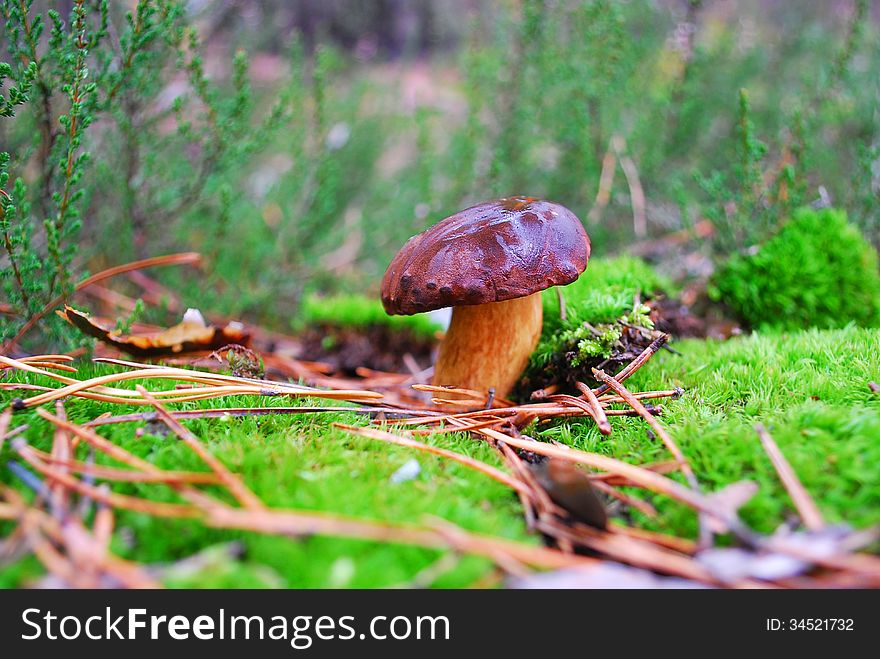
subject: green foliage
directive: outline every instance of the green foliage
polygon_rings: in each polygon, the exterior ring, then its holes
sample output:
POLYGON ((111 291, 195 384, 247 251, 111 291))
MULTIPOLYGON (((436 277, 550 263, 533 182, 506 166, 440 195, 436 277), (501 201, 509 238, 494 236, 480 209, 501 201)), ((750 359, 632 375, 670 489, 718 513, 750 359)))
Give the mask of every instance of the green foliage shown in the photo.
MULTIPOLYGON (((15 118, 6 130, 11 151, 0 159, 0 187, 3 191, 3 283, 14 313, 0 316, 0 339, 7 339, 51 300, 67 298, 86 263, 109 265, 192 246, 205 252, 212 277, 203 290, 210 293, 220 284, 217 272, 253 280, 264 267, 267 249, 242 249, 242 241, 230 238, 230 225, 246 213, 257 217, 252 200, 244 200, 231 185, 285 124, 297 138, 297 186, 313 185, 315 190, 299 190, 301 197, 314 196, 295 210, 329 226, 339 215, 345 196, 339 193, 341 174, 324 147, 327 97, 322 90, 333 58, 319 53, 310 89, 306 87, 302 49, 294 43, 290 63, 294 73, 272 101, 257 108, 245 52, 235 52, 227 80, 212 80, 206 72, 201 43, 184 3, 173 0, 140 0, 132 12, 123 15, 108 3, 75 1, 68 21, 52 9, 41 15, 31 2, 4 0, 5 44, 11 59, 0 68, 0 84, 11 82, 0 103, 0 117, 15 118), (11 191, 6 187, 12 173, 18 173, 11 191), (315 144, 306 148, 307 136, 313 136, 315 144), (100 135, 92 127, 100 119, 100 135), (100 158, 90 163, 95 148, 100 158)), ((297 264, 308 245, 295 231, 276 242, 261 232, 256 237, 271 250, 282 249, 272 257, 297 264)), ((42 343, 65 347, 72 339, 68 328, 50 314, 41 324, 42 343)), ((285 219, 289 224, 304 225, 292 212, 285 219)), ((270 286, 277 293, 280 279, 273 277, 270 286)), ((299 268, 296 280, 306 279, 306 269, 299 268)))
MULTIPOLYGON (((107 2, 98 3, 90 16, 83 0, 74 1, 66 23, 56 10, 49 10, 45 17, 32 14, 32 1, 18 2, 5 0, 0 8, 5 22, 5 41, 11 61, 0 65, 0 86, 8 78, 12 83, 0 109, 0 116, 9 119, 16 116, 15 106, 33 107, 33 136, 15 161, 5 151, 0 158, 0 191, 8 185, 11 169, 21 167, 28 150, 33 150, 39 163, 39 180, 31 187, 20 177, 16 178, 11 192, 3 189, 2 224, 3 242, 6 258, 0 274, 13 311, 24 318, 34 315, 51 299, 68 296, 73 290, 72 265, 81 224, 81 208, 86 191, 82 181, 90 155, 83 148, 83 136, 94 120, 98 103, 97 83, 89 80, 89 53, 99 47, 107 34, 107 2), (46 17, 52 25, 49 35, 42 41, 46 17), (54 111, 52 105, 60 98, 63 105, 54 111)), ((0 317, 0 340, 9 339, 20 326, 14 315, 0 317)), ((67 335, 58 320, 49 319, 46 334, 57 339, 67 335)))
POLYGON ((338 327, 352 327, 363 328, 380 325, 395 329, 408 329, 417 335, 432 339, 441 328, 426 314, 419 314, 412 316, 389 316, 378 300, 359 295, 345 295, 321 296, 312 294, 304 297, 300 314, 294 326, 299 329, 311 325, 330 325, 338 327))
MULTIPOLYGON (((804 85, 795 96, 782 97, 783 109, 768 117, 768 105, 758 121, 750 92, 741 86, 731 151, 722 150, 728 157, 727 163, 712 169, 701 168, 694 178, 703 194, 695 198, 701 213, 714 223, 713 251, 718 262, 743 245, 750 246, 763 242, 779 228, 779 223, 797 208, 818 197, 824 202, 829 197, 852 211, 863 230, 875 243, 880 242, 880 235, 877 231, 878 190, 876 172, 866 175, 866 167, 872 169, 875 161, 868 155, 877 143, 875 112, 859 93, 860 85, 866 84, 865 69, 858 61, 861 55, 878 51, 876 41, 866 37, 877 29, 871 25, 868 0, 857 0, 839 46, 829 46, 826 35, 804 32, 791 45, 819 53, 831 48, 831 56, 820 57, 816 64, 817 78, 811 85, 804 85), (776 125, 776 140, 758 138, 760 124, 767 135, 774 135, 768 128, 774 121, 776 125), (846 133, 860 136, 854 139, 840 139, 846 133), (827 130, 828 125, 836 125, 835 131, 827 130)), ((761 80, 758 92, 766 98, 783 92, 783 85, 768 90, 768 80, 761 80)), ((710 96, 704 88, 702 98, 710 96)))
POLYGON ((723 257, 741 245, 753 245, 766 239, 776 228, 780 217, 785 217, 805 201, 806 183, 794 164, 800 164, 794 156, 779 171, 775 178, 768 180, 764 175, 768 146, 756 137, 748 91, 742 88, 739 93, 739 112, 737 126, 736 164, 732 176, 733 184, 717 170, 709 177, 696 176, 700 187, 710 200, 704 207, 705 214, 714 226, 713 246, 716 257, 723 257))
POLYGON ((548 290, 543 293, 544 319, 541 338, 531 358, 525 377, 527 381, 541 381, 543 377, 566 374, 567 370, 582 377, 589 377, 589 367, 627 351, 621 340, 626 332, 628 341, 633 331, 653 329, 648 309, 643 300, 659 293, 672 290, 672 286, 655 273, 644 261, 630 257, 619 257, 614 259, 592 259, 586 271, 574 282, 566 287, 548 290), (563 318, 559 298, 561 294, 565 312, 563 318))
MULTIPOLYGON (((143 257, 192 248, 205 256, 204 270, 170 269, 150 273, 194 306, 277 326, 295 316, 305 290, 357 293, 369 290, 406 238, 467 205, 502 195, 531 194, 562 202, 582 217, 602 254, 614 253, 633 239, 632 170, 644 189, 649 232, 687 227, 702 216, 715 223, 714 253, 719 262, 730 251, 763 242, 794 209, 825 195, 851 215, 872 242, 880 242, 880 135, 876 118, 876 81, 880 75, 880 43, 865 0, 856 0, 846 21, 831 21, 825 9, 786 4, 726 18, 702 0, 678 3, 547 0, 429 5, 437 25, 460 30, 461 50, 388 65, 329 45, 320 33, 305 33, 284 44, 272 28, 258 28, 233 9, 212 30, 199 33, 194 26, 212 24, 214 8, 175 0, 139 0, 128 14, 120 3, 74 2, 71 16, 39 11, 40 3, 0 0, 5 21, 2 41, 9 56, 0 65, 0 142, 9 154, 4 169, 2 287, 16 315, 0 315, 0 335, 10 337, 47 302, 66 295, 85 272, 143 257), (604 160, 611 165, 606 184, 607 202, 596 203, 604 160), (252 71, 246 49, 274 62, 267 80, 265 60, 252 71), (468 5, 467 20, 448 9, 468 5)), ((50 313, 23 347, 71 345, 64 326, 50 313)), ((385 16, 378 8, 353 11, 334 1, 332 11, 348 33, 359 18, 385 16)), ((287 10, 270 2, 266 17, 287 10)))
POLYGON ((753 326, 792 329, 814 326, 824 328, 842 327, 852 322, 866 326, 880 326, 880 277, 877 252, 864 238, 858 229, 847 221, 846 212, 830 209, 816 211, 807 208, 798 210, 777 234, 752 253, 734 255, 714 277, 713 297, 728 305, 739 317, 753 326))

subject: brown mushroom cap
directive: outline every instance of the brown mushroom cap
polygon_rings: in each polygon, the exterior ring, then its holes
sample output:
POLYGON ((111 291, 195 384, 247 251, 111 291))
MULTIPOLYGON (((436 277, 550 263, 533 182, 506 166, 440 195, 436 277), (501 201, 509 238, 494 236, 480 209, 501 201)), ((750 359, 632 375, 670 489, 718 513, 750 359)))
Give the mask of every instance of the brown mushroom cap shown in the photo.
POLYGON ((590 254, 590 242, 581 222, 571 211, 560 205, 530 197, 511 197, 488 202, 460 211, 410 239, 393 260, 383 278, 381 296, 385 311, 391 315, 410 315, 450 306, 475 305, 512 299, 529 295, 553 286, 570 284, 585 270, 590 254))

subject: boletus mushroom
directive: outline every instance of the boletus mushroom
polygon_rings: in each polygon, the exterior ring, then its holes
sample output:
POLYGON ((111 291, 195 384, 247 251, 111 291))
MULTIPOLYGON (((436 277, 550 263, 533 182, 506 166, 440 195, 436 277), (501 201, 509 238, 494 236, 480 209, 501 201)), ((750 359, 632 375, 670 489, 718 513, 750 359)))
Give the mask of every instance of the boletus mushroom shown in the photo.
POLYGON ((484 203, 463 210, 409 239, 390 264, 383 278, 381 294, 385 311, 391 315, 409 315, 453 306, 453 316, 435 364, 433 383, 483 391, 494 390, 496 396, 505 397, 515 385, 540 337, 542 322, 541 290, 571 283, 585 270, 590 254, 590 241, 579 219, 564 206, 530 197, 510 197, 484 203))

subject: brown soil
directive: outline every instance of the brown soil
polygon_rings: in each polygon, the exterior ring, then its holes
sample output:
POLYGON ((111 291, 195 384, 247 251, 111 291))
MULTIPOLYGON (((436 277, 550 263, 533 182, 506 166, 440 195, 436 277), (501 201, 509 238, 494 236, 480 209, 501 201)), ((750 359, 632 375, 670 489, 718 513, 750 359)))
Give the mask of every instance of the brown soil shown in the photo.
POLYGON ((365 368, 380 371, 399 373, 409 372, 413 364, 422 369, 429 367, 433 362, 432 352, 438 342, 434 339, 418 335, 407 329, 391 329, 386 326, 376 325, 365 327, 339 327, 328 325, 318 325, 306 329, 298 337, 302 344, 301 358, 326 363, 338 374, 355 375, 358 368, 365 368))

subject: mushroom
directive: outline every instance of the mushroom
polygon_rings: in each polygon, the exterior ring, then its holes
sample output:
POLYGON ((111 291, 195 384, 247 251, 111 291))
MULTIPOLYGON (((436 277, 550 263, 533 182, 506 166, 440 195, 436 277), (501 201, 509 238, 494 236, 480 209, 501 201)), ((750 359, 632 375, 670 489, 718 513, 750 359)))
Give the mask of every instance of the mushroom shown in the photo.
POLYGON ((383 278, 381 294, 385 311, 391 315, 409 315, 453 306, 452 320, 440 349, 433 380, 435 385, 450 385, 480 391, 494 390, 497 397, 506 397, 521 374, 541 335, 542 317, 541 291, 552 286, 565 285, 577 279, 586 267, 590 252, 590 241, 579 219, 564 206, 534 198, 517 196, 479 204, 447 218, 407 242, 392 261, 383 278))

